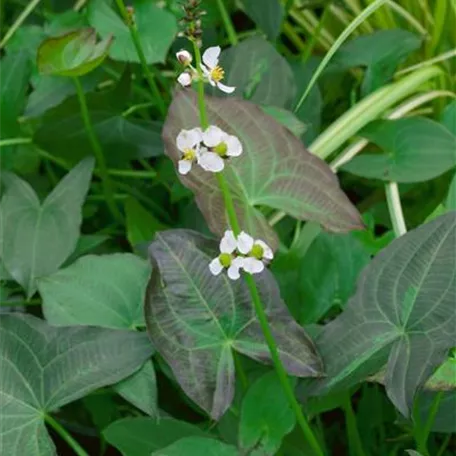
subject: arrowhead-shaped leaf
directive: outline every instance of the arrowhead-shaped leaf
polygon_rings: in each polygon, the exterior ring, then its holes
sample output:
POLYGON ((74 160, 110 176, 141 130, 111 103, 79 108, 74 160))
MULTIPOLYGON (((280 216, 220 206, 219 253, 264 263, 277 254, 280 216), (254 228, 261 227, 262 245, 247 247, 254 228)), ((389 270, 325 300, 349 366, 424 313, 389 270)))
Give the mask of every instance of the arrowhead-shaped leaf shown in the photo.
MULTIPOLYGON (((157 239, 151 244, 150 253, 153 264, 153 272, 146 296, 146 322, 150 336, 155 346, 171 367, 177 380, 186 394, 215 419, 220 418, 233 401, 235 380, 233 350, 262 362, 270 362, 270 355, 254 311, 248 289, 243 280, 233 282, 224 274, 214 277, 208 267, 210 260, 217 255, 217 243, 189 230, 171 230, 157 234, 157 239)), ((320 375, 322 366, 311 341, 303 330, 290 316, 280 297, 278 288, 271 274, 267 270, 255 279, 284 365, 290 374, 303 377, 320 375)))
POLYGON ((6 268, 14 279, 26 289, 30 297, 36 289, 36 278, 46 276, 55 272, 73 251, 78 241, 82 219, 82 206, 89 187, 94 163, 93 158, 87 158, 81 162, 67 174, 41 204, 36 194, 29 184, 16 176, 11 174, 6 175, 4 179, 7 188, 0 205, 0 213, 3 242, 2 258, 6 268))
POLYGON ((65 76, 77 77, 88 73, 101 64, 108 54, 112 41, 111 36, 98 43, 96 41, 96 33, 94 29, 88 28, 84 28, 56 37, 46 39, 39 47, 37 57, 37 63, 39 72, 43 74, 65 76))
POLYGON ((44 416, 98 388, 118 382, 138 369, 151 354, 152 347, 144 333, 85 327, 74 327, 54 328, 42 320, 26 315, 2 315, 0 320, 0 446, 2 454, 13 456, 52 456, 56 454, 54 446, 45 428, 44 416))
MULTIPOLYGON (((244 151, 242 155, 232 160, 225 173, 232 194, 242 229, 257 237, 265 240, 275 247, 277 243, 276 235, 257 207, 265 206, 281 210, 298 219, 317 221, 329 230, 341 232, 362 228, 363 224, 357 211, 340 188, 336 177, 322 160, 308 152, 300 141, 290 132, 252 103, 236 99, 221 99, 213 97, 205 97, 210 123, 218 126, 231 134, 238 136, 242 143, 244 151)), ((223 199, 214 175, 195 166, 187 176, 179 176, 184 184, 194 191, 198 205, 214 233, 222 234, 228 225, 225 215, 223 199)), ((176 146, 176 137, 181 130, 193 128, 199 125, 198 106, 195 94, 190 90, 182 90, 174 97, 163 132, 167 154, 177 163, 181 155, 176 146)))
POLYGON ((456 328, 456 316, 454 309, 456 286, 456 258, 453 251, 456 241, 456 212, 452 212, 423 225, 394 241, 375 258, 365 269, 358 282, 356 294, 352 297, 343 313, 332 322, 325 326, 317 339, 317 345, 325 363, 327 378, 310 385, 310 393, 321 393, 335 387, 345 387, 354 384, 380 369, 387 363, 385 382, 388 396, 404 416, 409 414, 416 391, 423 386, 436 369, 443 362, 454 343, 456 328))

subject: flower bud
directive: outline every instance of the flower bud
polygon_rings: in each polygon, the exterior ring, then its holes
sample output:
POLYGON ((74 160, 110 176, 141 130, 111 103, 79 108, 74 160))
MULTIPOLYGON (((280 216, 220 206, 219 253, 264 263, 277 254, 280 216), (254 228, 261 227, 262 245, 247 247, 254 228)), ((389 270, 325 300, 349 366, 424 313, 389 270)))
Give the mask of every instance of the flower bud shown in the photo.
POLYGON ((190 65, 192 61, 192 56, 189 52, 185 50, 182 50, 178 52, 177 51, 176 56, 177 60, 183 65, 186 66, 190 65))
POLYGON ((180 74, 177 80, 180 84, 184 87, 190 86, 192 82, 192 78, 191 74, 187 72, 184 72, 180 74))

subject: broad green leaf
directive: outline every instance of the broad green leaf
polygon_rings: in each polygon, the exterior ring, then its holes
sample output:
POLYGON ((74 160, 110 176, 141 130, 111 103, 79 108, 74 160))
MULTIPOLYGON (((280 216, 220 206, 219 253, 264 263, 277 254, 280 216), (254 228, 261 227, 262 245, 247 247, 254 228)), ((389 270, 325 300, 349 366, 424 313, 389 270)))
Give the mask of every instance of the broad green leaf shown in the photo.
POLYGON ((447 210, 456 210, 456 174, 455 174, 451 182, 448 192, 448 194, 445 205, 447 210))
POLYGON ((403 415, 408 416, 415 394, 425 383, 446 357, 454 342, 456 324, 454 311, 456 260, 454 253, 456 238, 456 211, 442 216, 410 232, 394 241, 385 249, 365 268, 358 281, 356 294, 352 297, 343 313, 333 321, 325 326, 316 340, 324 361, 327 377, 310 385, 308 392, 320 394, 333 388, 345 388, 364 379, 387 364, 385 382, 388 396, 403 415))
POLYGON ((439 176, 456 165, 456 137, 440 124, 430 119, 415 117, 393 120, 378 120, 371 123, 361 131, 360 135, 372 142, 382 149, 383 153, 379 154, 363 154, 356 157, 341 168, 359 176, 403 183, 425 181, 439 176))
POLYGON ((262 109, 264 112, 274 118, 277 122, 281 124, 289 130, 296 136, 299 138, 306 132, 307 126, 302 122, 290 111, 272 106, 263 106, 262 109))
MULTIPOLYGON (((153 264, 153 272, 146 296, 145 312, 148 332, 156 348, 170 366, 183 391, 214 419, 219 419, 230 405, 234 397, 235 381, 233 350, 261 362, 270 362, 270 355, 254 311, 246 284, 243 280, 232 281, 224 274, 213 276, 208 267, 209 263, 217 254, 217 243, 189 230, 170 230, 158 234, 150 247, 150 253, 153 264)), ((301 377, 321 375, 321 365, 310 340, 302 328, 294 322, 280 298, 279 289, 268 270, 255 278, 283 363, 290 374, 301 377)))
POLYGON ((2 259, 6 268, 14 279, 23 286, 29 297, 33 294, 36 288, 36 279, 54 273, 73 251, 78 241, 82 219, 82 206, 88 190, 94 165, 94 160, 89 158, 82 161, 66 175, 42 203, 28 183, 11 174, 6 175, 4 179, 7 189, 0 203, 0 216, 2 227, 3 246, 2 259))
POLYGON ((295 425, 296 421, 295 415, 284 392, 280 382, 275 371, 264 375, 251 386, 247 391, 242 403, 241 416, 239 432, 239 438, 241 449, 250 450, 254 449, 263 455, 275 455, 281 444, 283 437, 291 431, 295 425))
POLYGON ((422 42, 422 38, 408 31, 400 29, 384 30, 377 31, 371 34, 355 38, 343 45, 335 55, 328 70, 329 71, 336 69, 346 69, 359 66, 366 67, 366 71, 364 77, 361 88, 363 96, 372 92, 391 80, 398 65, 402 62, 414 51, 420 48, 422 42))
POLYGON ((100 234, 96 234, 94 235, 81 235, 78 240, 77 244, 73 252, 64 264, 64 266, 69 265, 73 263, 80 257, 86 254, 91 253, 95 253, 92 251, 104 243, 109 239, 109 236, 100 234))
POLYGON ((428 390, 444 391, 449 390, 456 390, 456 358, 450 357, 440 366, 434 374, 425 385, 428 390))
MULTIPOLYGON (((226 131, 238 136, 243 146, 243 154, 230 162, 225 173, 233 197, 241 228, 258 238, 262 238, 273 246, 277 247, 277 236, 257 207, 266 206, 283 211, 296 218, 318 221, 329 230, 342 232, 363 227, 359 214, 340 188, 337 178, 323 161, 308 152, 297 138, 252 103, 235 99, 225 99, 206 97, 209 123, 218 125, 226 131)), ((195 166, 187 176, 180 176, 181 181, 195 193, 196 201, 213 233, 222 234, 228 225, 225 214, 223 199, 215 176, 195 166)), ((182 155, 176 146, 176 137, 181 130, 196 127, 199 123, 196 97, 191 90, 181 90, 175 97, 168 114, 163 133, 167 153, 176 163, 182 155)))
POLYGON ((293 73, 288 63, 276 50, 271 44, 261 37, 252 37, 244 40, 239 44, 228 49, 222 53, 221 64, 225 71, 226 80, 222 81, 227 85, 236 87, 236 95, 252 101, 258 104, 280 107, 291 110, 296 91, 293 73))
POLYGON ((266 35, 271 40, 275 40, 279 35, 284 15, 284 9, 280 1, 281 0, 242 0, 242 4, 246 13, 266 35))
MULTIPOLYGON (((134 18, 143 51, 148 64, 164 62, 169 49, 178 31, 175 17, 149 0, 133 0, 132 5, 134 9, 134 18)), ((109 52, 110 57, 115 60, 139 63, 139 58, 127 26, 117 12, 117 8, 113 7, 112 2, 108 0, 92 0, 88 6, 88 18, 90 23, 103 38, 114 35, 114 41, 109 52)))
POLYGON ((147 418, 125 418, 113 423, 104 430, 104 436, 108 442, 119 450, 123 456, 150 456, 152 452, 168 446, 182 438, 194 436, 203 437, 208 435, 195 426, 183 421, 179 421, 171 418, 162 418, 158 420, 147 418))
POLYGON ((216 456, 239 456, 239 453, 235 447, 211 438, 197 437, 187 437, 176 442, 163 449, 152 452, 150 456, 174 456, 195 455, 216 456))
POLYGON ((59 36, 46 39, 40 46, 38 50, 37 63, 40 73, 49 75, 53 75, 77 77, 88 73, 101 64, 108 54, 112 41, 112 36, 108 36, 105 40, 97 43, 95 30, 90 28, 84 28, 59 36))
POLYGON ((10 456, 53 456, 58 454, 45 428, 44 417, 49 414, 97 389, 117 382, 134 372, 151 355, 151 345, 145 333, 88 327, 69 327, 55 328, 32 315, 0 315, 0 408, 2 412, 1 419, 0 446, 3 454, 10 456))
POLYGON ((452 102, 447 105, 442 114, 440 121, 446 128, 456 136, 456 100, 453 100, 452 102))

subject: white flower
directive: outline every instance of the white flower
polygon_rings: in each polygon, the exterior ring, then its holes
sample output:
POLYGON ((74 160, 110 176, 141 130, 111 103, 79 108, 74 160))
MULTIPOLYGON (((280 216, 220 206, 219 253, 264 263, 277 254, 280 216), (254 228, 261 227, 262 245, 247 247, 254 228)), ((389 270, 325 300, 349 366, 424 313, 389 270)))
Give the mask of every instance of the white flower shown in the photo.
POLYGON ((226 93, 232 93, 235 89, 235 87, 226 86, 220 82, 224 77, 224 70, 218 65, 219 61, 219 57, 222 49, 218 46, 207 48, 203 54, 202 59, 204 64, 205 65, 201 64, 201 68, 204 74, 204 75, 212 86, 216 86, 222 91, 226 93))
POLYGON ((183 65, 186 66, 190 65, 192 61, 192 56, 188 51, 184 50, 180 50, 180 51, 176 53, 176 57, 179 62, 183 65))
POLYGON ((182 130, 178 135, 176 139, 176 143, 177 147, 182 153, 182 158, 178 162, 178 169, 179 173, 184 175, 188 173, 191 169, 194 161, 198 160, 200 152, 200 145, 202 138, 202 132, 200 128, 195 128, 190 130, 182 130))
POLYGON ((262 240, 254 240, 251 236, 244 232, 241 232, 237 238, 237 248, 240 253, 246 255, 242 266, 245 271, 252 274, 259 273, 263 271, 266 263, 273 259, 273 253, 271 248, 262 240))
POLYGON ((224 168, 224 161, 221 156, 214 152, 208 151, 208 148, 202 147, 197 159, 200 166, 206 171, 215 172, 221 172, 224 168))
POLYGON ((177 80, 183 87, 187 87, 191 85, 192 81, 192 75, 188 72, 184 72, 180 74, 177 80))
POLYGON ((220 243, 220 255, 209 263, 209 268, 212 274, 216 276, 220 274, 223 269, 227 269, 228 277, 233 280, 239 279, 240 275, 240 269, 243 267, 244 257, 234 257, 233 254, 235 251, 237 246, 237 242, 235 237, 233 231, 226 231, 220 243))
POLYGON ((243 151, 242 145, 240 141, 236 136, 230 135, 222 130, 219 127, 211 125, 203 133, 203 143, 214 152, 215 152, 221 157, 235 157, 241 155, 243 151))

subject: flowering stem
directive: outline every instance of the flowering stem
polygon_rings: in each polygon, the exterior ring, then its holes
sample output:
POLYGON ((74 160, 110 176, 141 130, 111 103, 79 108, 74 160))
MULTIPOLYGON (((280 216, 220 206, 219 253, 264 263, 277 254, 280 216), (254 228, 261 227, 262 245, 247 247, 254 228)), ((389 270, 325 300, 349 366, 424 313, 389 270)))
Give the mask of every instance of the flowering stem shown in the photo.
MULTIPOLYGON (((324 453, 319 444, 300 406, 295 397, 293 389, 289 381, 287 373, 280 358, 278 348, 269 325, 263 305, 255 282, 251 274, 245 273, 244 277, 250 292, 258 320, 270 352, 273 363, 280 382, 298 422, 305 436, 317 456, 324 456, 324 453)), ((223 173, 216 173, 216 177, 223 196, 230 226, 236 238, 240 233, 240 226, 237 217, 231 193, 223 173)), ((204 98, 204 84, 201 66, 201 55, 197 44, 193 42, 196 63, 199 76, 198 81, 198 101, 201 127, 205 131, 209 126, 208 118, 204 98)))
POLYGON ((132 19, 124 4, 124 0, 115 0, 123 19, 129 29, 131 36, 134 45, 142 67, 144 75, 148 83, 153 95, 158 108, 162 116, 166 116, 166 107, 153 75, 148 66, 137 28, 133 17, 132 19))

